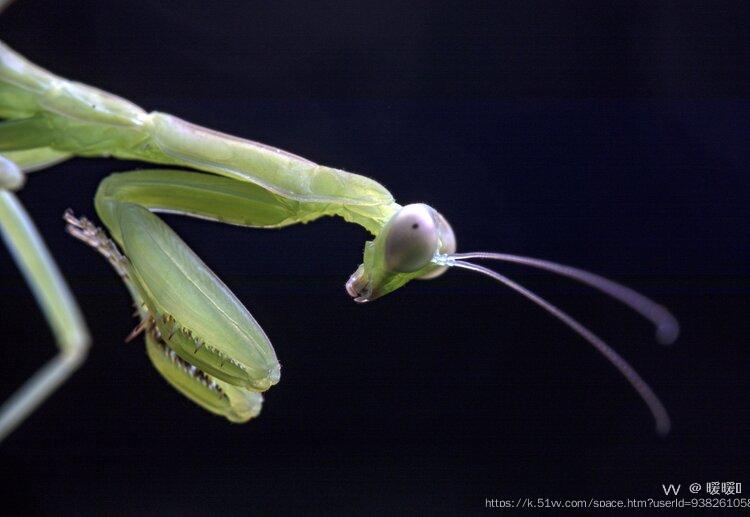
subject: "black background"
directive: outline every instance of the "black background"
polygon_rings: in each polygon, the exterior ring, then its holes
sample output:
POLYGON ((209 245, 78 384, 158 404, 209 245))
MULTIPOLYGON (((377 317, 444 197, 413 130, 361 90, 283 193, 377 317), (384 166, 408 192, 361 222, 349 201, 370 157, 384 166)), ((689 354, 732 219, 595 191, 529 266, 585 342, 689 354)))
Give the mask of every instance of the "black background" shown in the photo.
MULTIPOLYGON (((144 106, 289 150, 316 161, 371 176, 387 186, 401 203, 427 201, 451 220, 461 249, 514 252, 570 263, 623 281, 674 309, 684 333, 672 349, 655 344, 650 326, 613 301, 573 283, 517 267, 500 268, 583 320, 629 359, 662 397, 675 422, 671 435, 658 438, 645 407, 615 370, 565 327, 512 292, 468 272, 452 272, 433 282, 416 282, 374 303, 357 307, 342 286, 361 260, 365 231, 334 219, 278 231, 251 230, 174 217, 165 218, 244 301, 267 331, 283 365, 282 382, 268 393, 262 417, 240 427, 206 413, 169 388, 148 363, 141 341, 122 343, 134 323, 127 293, 103 260, 64 234, 60 215, 67 206, 93 216, 93 193, 104 174, 139 166, 107 160, 74 160, 32 176, 20 196, 40 228, 86 314, 94 339, 88 363, 0 447, 0 488, 3 504, 34 513, 165 514, 406 511, 471 512, 484 510, 485 498, 661 498, 663 484, 716 481, 750 482, 748 465, 750 257, 747 176, 750 159, 750 52, 747 21, 735 4, 722 2, 455 2, 119 2, 22 0, 0 16, 0 37, 14 49, 54 72, 122 95, 144 106)), ((8 395, 54 352, 52 336, 6 252, 0 256, 0 396, 8 395)))

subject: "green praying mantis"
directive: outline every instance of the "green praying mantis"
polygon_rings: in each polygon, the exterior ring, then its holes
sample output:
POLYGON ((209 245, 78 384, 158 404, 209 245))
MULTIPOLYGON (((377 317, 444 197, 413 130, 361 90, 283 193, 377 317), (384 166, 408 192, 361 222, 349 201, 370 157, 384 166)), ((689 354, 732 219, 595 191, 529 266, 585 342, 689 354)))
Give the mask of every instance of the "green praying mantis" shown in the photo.
POLYGON ((264 392, 280 380, 280 366, 270 340, 248 310, 202 260, 155 214, 172 213, 254 228, 279 228, 333 215, 366 228, 374 237, 365 244, 363 261, 346 283, 346 289, 356 302, 364 303, 381 297, 416 279, 434 279, 453 266, 484 274, 525 296, 570 327, 603 354, 632 385, 652 412, 658 433, 668 433, 671 421, 661 401, 627 362, 590 330, 556 307, 504 275, 467 260, 482 259, 518 263, 568 277, 609 294, 656 324, 658 341, 671 344, 678 336, 678 322, 665 308, 626 287, 586 271, 538 259, 507 254, 481 252, 456 253, 456 238, 447 220, 432 207, 421 203, 398 205, 386 188, 370 178, 317 164, 282 150, 199 127, 165 113, 147 112, 120 97, 57 76, 32 64, 0 41, 0 197, 0 227, 5 243, 26 279, 54 333, 60 352, 0 408, 0 440, 13 430, 84 361, 90 340, 84 319, 45 245, 14 193, 23 186, 25 175, 72 157, 111 157, 155 163, 162 167, 115 174, 102 180, 95 197, 95 209, 104 229, 68 210, 64 215, 68 232, 101 253, 119 274, 134 301, 139 322, 129 339, 143 333, 148 357, 167 382, 198 405, 233 422, 246 422, 260 413, 264 392))

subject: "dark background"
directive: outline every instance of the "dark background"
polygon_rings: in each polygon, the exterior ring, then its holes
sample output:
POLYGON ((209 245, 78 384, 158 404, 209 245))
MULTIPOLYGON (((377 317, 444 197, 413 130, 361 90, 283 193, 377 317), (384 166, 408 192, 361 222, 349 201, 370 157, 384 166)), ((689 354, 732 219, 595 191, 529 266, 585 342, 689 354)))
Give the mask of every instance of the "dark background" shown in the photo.
MULTIPOLYGON (((32 513, 165 514, 406 511, 471 512, 484 510, 485 498, 663 498, 662 484, 709 481, 740 481, 750 493, 748 341, 750 294, 747 175, 750 152, 750 39, 741 8, 726 2, 454 2, 119 2, 22 0, 0 16, 0 37, 14 49, 58 74, 116 92, 144 106, 289 150, 316 161, 369 175, 386 185, 402 204, 425 200, 451 220, 461 249, 514 252, 569 263, 621 280, 670 307, 682 323, 683 335, 672 349, 655 344, 650 326, 615 302, 574 283, 518 267, 496 266, 583 320, 631 361, 660 395, 675 421, 672 434, 663 439, 654 434, 650 415, 623 378, 578 336, 519 296, 469 272, 452 272, 433 282, 416 282, 374 303, 357 307, 346 294, 343 283, 360 262, 365 231, 334 219, 278 231, 250 230, 167 216, 167 220, 244 301, 269 334, 283 365, 282 382, 268 393, 261 418, 239 427, 202 411, 168 387, 149 364, 141 341, 122 343, 134 323, 127 294, 103 260, 64 234, 60 215, 67 206, 93 216, 93 193, 104 174, 138 166, 114 161, 77 159, 32 176, 20 196, 41 230, 86 314, 94 339, 88 363, 0 447, 0 488, 3 504, 32 513)), ((7 396, 54 352, 52 336, 6 252, 0 256, 0 395, 7 396)))

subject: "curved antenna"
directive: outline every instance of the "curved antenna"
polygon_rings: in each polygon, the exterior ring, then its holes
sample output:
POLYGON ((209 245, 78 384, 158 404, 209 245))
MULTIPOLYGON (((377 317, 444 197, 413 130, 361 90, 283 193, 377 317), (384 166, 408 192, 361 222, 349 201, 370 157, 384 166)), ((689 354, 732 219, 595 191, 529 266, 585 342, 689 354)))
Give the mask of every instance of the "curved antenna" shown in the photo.
POLYGON ((452 260, 447 265, 463 268, 484 274, 509 287, 532 301, 557 318, 585 339, 598 351, 626 378, 643 400, 651 412, 655 421, 657 434, 666 435, 671 427, 671 421, 665 408, 657 396, 650 387, 630 365, 630 364, 600 338, 573 318, 563 311, 514 281, 494 271, 479 265, 459 260, 452 260))
POLYGON ((600 276, 574 267, 539 259, 511 254, 483 252, 469 252, 448 255, 446 259, 485 259, 516 263, 551 272, 573 279, 598 290, 621 302, 653 323, 657 327, 656 336, 657 341, 664 345, 672 344, 677 338, 679 334, 679 324, 672 314, 664 307, 629 288, 600 276))

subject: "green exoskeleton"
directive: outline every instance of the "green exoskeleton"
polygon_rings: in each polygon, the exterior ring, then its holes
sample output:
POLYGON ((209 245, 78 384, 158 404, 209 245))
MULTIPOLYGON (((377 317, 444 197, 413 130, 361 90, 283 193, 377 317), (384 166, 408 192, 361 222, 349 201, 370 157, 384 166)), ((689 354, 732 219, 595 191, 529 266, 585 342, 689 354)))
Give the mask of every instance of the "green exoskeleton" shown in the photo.
MULTIPOLYGON (((241 423, 259 414, 263 392, 279 381, 280 366, 270 340, 243 304, 155 213, 173 213, 255 228, 279 228, 332 215, 365 227, 375 238, 365 244, 363 261, 346 282, 346 291, 358 302, 368 302, 392 292, 413 279, 435 278, 454 266, 483 273, 526 296, 565 323, 593 345, 628 379, 652 411, 659 433, 670 429, 669 417, 659 399, 631 367, 603 341, 565 313, 499 273, 466 261, 471 258, 509 261, 547 270, 580 281, 616 298, 656 323, 661 342, 670 343, 678 336, 678 323, 664 308, 629 289, 591 273, 545 261, 506 254, 482 253, 456 253, 456 239, 449 223, 439 212, 425 204, 398 205, 385 187, 370 178, 321 165, 265 145, 212 131, 163 113, 149 113, 122 98, 56 76, 32 64, 0 42, 0 120, 0 152, 6 157, 0 178, 6 190, 0 198, 9 207, 17 206, 7 190, 19 187, 24 177, 14 162, 27 170, 41 168, 72 156, 106 156, 161 164, 164 168, 114 174, 102 181, 95 198, 96 211, 106 231, 67 211, 68 231, 103 254, 123 279, 135 303, 140 321, 133 335, 144 333, 147 352, 157 370, 178 390, 205 409, 241 423)), ((85 349, 84 327, 67 292, 57 294, 39 279, 31 279, 60 339, 68 372, 78 365, 85 349), (76 342, 75 353, 68 352, 70 342, 76 342)), ((36 263, 52 264, 42 247, 23 244, 35 233, 7 207, 0 212, 0 222, 22 267, 33 268, 36 263)), ((0 436, 8 432, 39 400, 62 381, 63 376, 35 378, 18 397, 5 405, 0 414, 0 436), (31 400, 24 395, 35 390, 43 394, 31 400)))

